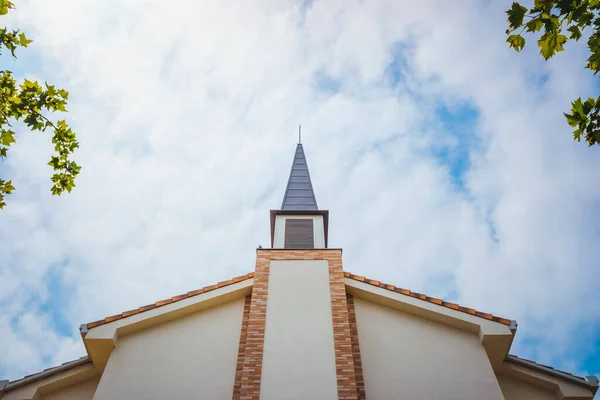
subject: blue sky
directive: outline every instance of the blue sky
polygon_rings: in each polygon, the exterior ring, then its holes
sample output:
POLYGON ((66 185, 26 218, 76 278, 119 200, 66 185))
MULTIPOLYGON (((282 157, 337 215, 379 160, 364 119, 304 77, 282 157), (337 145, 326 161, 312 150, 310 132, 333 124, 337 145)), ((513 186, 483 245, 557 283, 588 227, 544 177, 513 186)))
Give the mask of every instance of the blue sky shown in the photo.
POLYGON ((167 10, 160 1, 124 2, 57 0, 49 4, 24 0, 5 23, 24 29, 35 42, 12 67, 19 75, 55 83, 71 92, 68 119, 82 142, 75 159, 84 167, 72 194, 58 198, 50 196, 50 137, 19 130, 18 141, 0 167, 0 176, 12 178, 17 190, 0 215, 0 282, 0 377, 13 379, 84 355, 78 325, 252 271, 256 245, 269 243, 268 210, 280 206, 300 124, 319 206, 331 210, 330 245, 344 249, 344 268, 349 271, 519 321, 519 330, 511 353, 578 374, 600 374, 600 275, 595 248, 600 238, 596 216, 600 197, 596 174, 600 169, 600 150, 573 142, 562 115, 573 98, 596 93, 597 81, 583 69, 586 51, 579 43, 546 64, 532 45, 517 55, 504 43, 505 13, 511 2, 461 2, 460 6, 429 0, 410 5, 384 0, 373 2, 192 2, 177 0, 167 10))

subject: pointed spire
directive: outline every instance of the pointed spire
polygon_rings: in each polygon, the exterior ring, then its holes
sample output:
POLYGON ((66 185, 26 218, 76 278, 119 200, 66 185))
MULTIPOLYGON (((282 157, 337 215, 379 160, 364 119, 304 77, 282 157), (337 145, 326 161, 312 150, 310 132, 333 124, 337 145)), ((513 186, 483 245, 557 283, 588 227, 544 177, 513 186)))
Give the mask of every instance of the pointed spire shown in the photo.
POLYGON ((301 143, 298 143, 295 154, 289 178, 281 208, 283 210, 318 210, 316 199, 312 185, 304 151, 301 143))

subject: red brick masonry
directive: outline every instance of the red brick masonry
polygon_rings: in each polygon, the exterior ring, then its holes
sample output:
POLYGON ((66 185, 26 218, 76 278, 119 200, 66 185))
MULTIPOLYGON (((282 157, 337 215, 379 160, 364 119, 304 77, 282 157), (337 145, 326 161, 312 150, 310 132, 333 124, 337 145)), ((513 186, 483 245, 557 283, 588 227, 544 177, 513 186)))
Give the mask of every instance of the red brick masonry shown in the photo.
POLYGON ((347 300, 349 317, 351 336, 356 381, 358 400, 366 400, 366 395, 360 350, 357 323, 353 296, 347 295, 347 300))
POLYGON ((247 335, 248 323, 250 310, 251 300, 251 296, 246 296, 245 299, 241 330, 236 371, 234 383, 233 400, 239 400, 240 398, 241 382, 242 372, 244 360, 247 335))
POLYGON ((258 400, 260 396, 260 389, 265 326, 269 271, 271 260, 328 260, 329 270, 331 299, 338 392, 338 399, 358 400, 350 325, 342 265, 342 257, 341 250, 337 249, 303 250, 286 250, 258 249, 255 273, 248 320, 247 335, 245 344, 239 397, 233 397, 242 400, 258 400))

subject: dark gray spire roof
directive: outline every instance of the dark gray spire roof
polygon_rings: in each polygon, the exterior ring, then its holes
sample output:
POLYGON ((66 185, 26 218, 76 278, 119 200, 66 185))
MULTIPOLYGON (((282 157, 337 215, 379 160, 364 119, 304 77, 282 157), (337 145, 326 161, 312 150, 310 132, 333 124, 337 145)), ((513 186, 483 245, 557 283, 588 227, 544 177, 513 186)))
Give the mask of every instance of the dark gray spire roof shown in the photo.
POLYGON ((297 146, 290 174, 281 208, 283 210, 318 210, 317 204, 311 181, 307 163, 302 144, 299 143, 297 146))

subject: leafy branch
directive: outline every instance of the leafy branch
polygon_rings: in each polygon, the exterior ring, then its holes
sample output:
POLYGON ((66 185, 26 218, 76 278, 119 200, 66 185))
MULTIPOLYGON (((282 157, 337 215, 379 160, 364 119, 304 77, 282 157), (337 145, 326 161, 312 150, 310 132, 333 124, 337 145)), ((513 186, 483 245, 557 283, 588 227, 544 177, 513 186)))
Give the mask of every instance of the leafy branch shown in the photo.
MULTIPOLYGON (((60 120, 55 123, 42 113, 43 111, 52 112, 66 112, 66 106, 68 98, 68 92, 47 83, 42 87, 37 81, 25 80, 19 85, 12 76, 12 72, 8 70, 0 70, 0 160, 7 157, 8 151, 12 144, 16 143, 15 133, 12 129, 11 121, 21 121, 32 131, 38 130, 44 132, 50 128, 53 132, 52 141, 56 153, 51 156, 49 164, 55 171, 51 179, 53 183, 51 190, 52 194, 59 195, 65 191, 70 192, 75 185, 75 177, 79 174, 81 167, 69 158, 79 146, 75 133, 70 129, 65 120, 60 120)), ((16 50, 20 47, 27 47, 32 41, 18 30, 9 31, 6 27, 0 30, 0 56, 6 48, 16 60, 16 50)), ((0 179, 0 210, 6 205, 5 195, 10 195, 15 189, 10 180, 0 179)), ((10 9, 14 9, 14 4, 7 0, 0 0, 0 15, 6 15, 10 9)))
MULTIPOLYGON (((600 70, 600 0, 534 0, 534 7, 529 9, 514 1, 507 12, 508 28, 506 32, 508 45, 519 53, 524 47, 527 40, 521 35, 525 32, 534 34, 543 30, 537 42, 542 57, 547 60, 559 52, 564 51, 564 44, 570 40, 578 41, 582 37, 585 30, 590 27, 591 31, 587 44, 590 54, 587 60, 586 68, 592 70, 595 76, 600 70), (528 17, 527 23, 523 20, 528 17)), ((579 98, 572 102, 570 114, 564 114, 570 126, 574 128, 573 134, 575 140, 580 141, 582 136, 589 146, 600 145, 600 122, 599 118, 600 96, 595 99, 590 97, 585 102, 579 98)))

